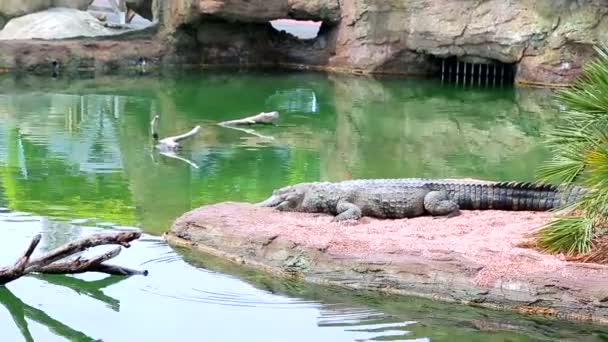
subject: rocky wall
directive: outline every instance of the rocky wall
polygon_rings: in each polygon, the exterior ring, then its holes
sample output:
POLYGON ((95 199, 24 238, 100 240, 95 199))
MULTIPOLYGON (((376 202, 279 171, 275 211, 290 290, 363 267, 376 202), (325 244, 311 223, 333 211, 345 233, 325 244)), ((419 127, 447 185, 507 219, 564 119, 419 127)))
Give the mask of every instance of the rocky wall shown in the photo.
MULTIPOLYGON (((196 56, 190 60, 193 64, 216 65, 279 65, 362 73, 380 73, 410 75, 429 75, 437 72, 442 58, 451 58, 478 63, 504 63, 516 66, 515 82, 538 84, 558 84, 569 83, 581 72, 583 64, 594 55, 593 45, 608 42, 608 0, 322 0, 178 0, 172 1, 150 0, 128 1, 131 6, 160 24, 160 34, 148 37, 175 53, 162 61, 175 61, 175 55, 196 56), (272 29, 268 22, 283 18, 322 21, 319 37, 309 41, 303 41, 272 29)), ((80 8, 90 1, 30 1, 0 0, 0 26, 6 18, 25 13, 61 4, 80 8)), ((11 65, 0 65, 1 69, 11 65)))
POLYGON ((460 216, 447 219, 439 219, 428 216, 408 219, 380 220, 366 217, 355 223, 343 224, 330 222, 333 216, 307 213, 284 212, 243 203, 225 202, 194 209, 177 218, 164 238, 173 246, 189 248, 280 277, 360 291, 372 291, 433 299, 441 301, 544 316, 557 319, 608 324, 607 307, 608 266, 589 263, 567 262, 558 256, 545 254, 533 249, 520 247, 532 230, 550 220, 550 213, 489 211, 462 211, 460 216))
MULTIPOLYGON (((188 1, 181 0, 168 5, 165 23, 168 30, 178 30, 184 23, 202 25, 206 18, 219 18, 237 26, 243 23, 261 23, 280 18, 309 19, 322 21, 327 32, 321 37, 328 59, 313 59, 308 62, 322 63, 318 66, 363 73, 428 74, 437 68, 437 58, 457 57, 466 60, 514 64, 518 65, 516 79, 521 82, 540 83, 567 83, 580 73, 582 64, 593 55, 592 45, 608 40, 608 0, 484 0, 401 0, 397 1, 375 0, 331 0, 322 1, 284 0, 265 1, 217 0, 188 1)), ((287 42, 281 49, 291 58, 297 59, 300 54, 287 42)))

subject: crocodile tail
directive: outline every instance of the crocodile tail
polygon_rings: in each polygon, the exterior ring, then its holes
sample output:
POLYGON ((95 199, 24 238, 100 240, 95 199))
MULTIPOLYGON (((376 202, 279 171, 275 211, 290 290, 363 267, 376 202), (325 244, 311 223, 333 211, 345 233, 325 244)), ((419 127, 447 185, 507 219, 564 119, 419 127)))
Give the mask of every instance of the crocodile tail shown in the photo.
POLYGON ((449 186, 452 194, 452 198, 456 201, 461 209, 468 210, 497 210, 530 211, 544 211, 552 209, 579 199, 583 192, 581 188, 576 187, 564 188, 560 188, 554 185, 525 182, 496 182, 498 183, 480 184, 458 184, 453 186, 449 186))
POLYGON ((566 187, 562 187, 558 188, 558 192, 557 201, 555 205, 556 208, 563 207, 574 203, 580 200, 586 195, 588 191, 586 188, 579 186, 570 186, 566 187))
POLYGON ((555 185, 547 184, 542 184, 526 182, 500 182, 492 186, 494 195, 491 209, 507 210, 544 211, 555 208, 558 203, 557 194, 558 189, 555 185))

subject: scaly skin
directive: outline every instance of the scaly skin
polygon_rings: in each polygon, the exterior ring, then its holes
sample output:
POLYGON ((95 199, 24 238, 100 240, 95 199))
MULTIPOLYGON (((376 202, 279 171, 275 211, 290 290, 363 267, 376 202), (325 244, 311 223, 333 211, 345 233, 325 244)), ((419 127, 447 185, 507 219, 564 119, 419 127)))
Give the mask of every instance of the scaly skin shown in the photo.
POLYGON ((324 182, 301 183, 275 190, 269 198, 257 205, 267 207, 274 207, 278 210, 314 213, 323 213, 335 215, 334 222, 351 219, 357 220, 363 216, 382 218, 409 218, 429 214, 435 216, 454 216, 459 214, 459 210, 515 210, 544 211, 570 204, 582 197, 587 190, 577 186, 561 188, 550 185, 541 185, 528 183, 463 180, 406 178, 402 179, 385 179, 353 180, 334 183, 324 182))

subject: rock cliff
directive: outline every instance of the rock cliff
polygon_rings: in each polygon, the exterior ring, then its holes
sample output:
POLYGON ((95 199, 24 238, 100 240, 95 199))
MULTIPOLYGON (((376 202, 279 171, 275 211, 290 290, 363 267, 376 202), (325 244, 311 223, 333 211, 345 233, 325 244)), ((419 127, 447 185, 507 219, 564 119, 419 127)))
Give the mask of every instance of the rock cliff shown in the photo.
MULTIPOLYGON (((608 41, 608 0, 328 0, 129 0, 128 5, 160 25, 159 35, 150 39, 165 45, 168 56, 146 56, 146 51, 141 51, 142 56, 168 63, 178 61, 196 65, 219 64, 291 66, 363 73, 372 73, 437 75, 445 62, 476 64, 480 74, 493 72, 507 67, 514 72, 515 82, 538 84, 570 83, 580 72, 582 66, 593 54, 593 45, 608 41), (273 20, 286 18, 322 22, 317 38, 303 40, 275 29, 269 24, 273 20)), ((91 1, 28 1, 0 0, 0 23, 6 18, 53 6, 64 5, 82 7, 91 1)), ((12 65, 0 63, 0 68, 11 69, 12 65)), ((114 56, 118 62, 121 54, 114 56)))
MULTIPOLYGON (((608 0, 403 0, 396 1, 376 0, 318 0, 314 1, 294 0, 253 1, 235 0, 210 0, 194 1, 183 0, 169 3, 165 22, 167 30, 178 30, 183 26, 204 28, 207 21, 220 20, 227 25, 255 24, 248 28, 249 33, 256 32, 255 25, 262 29, 265 23, 278 18, 287 18, 322 21, 323 25, 315 48, 311 42, 306 49, 286 39, 283 45, 261 43, 266 39, 257 40, 258 47, 262 46, 285 63, 300 63, 370 73, 427 74, 438 70, 438 59, 456 57, 462 61, 473 61, 477 63, 500 63, 516 65, 516 79, 521 82, 544 83, 568 83, 580 72, 581 65, 592 55, 592 45, 605 41, 608 37, 608 0), (310 50, 319 50, 313 58, 308 57, 310 50)), ((202 51, 209 46, 201 42, 202 51)))

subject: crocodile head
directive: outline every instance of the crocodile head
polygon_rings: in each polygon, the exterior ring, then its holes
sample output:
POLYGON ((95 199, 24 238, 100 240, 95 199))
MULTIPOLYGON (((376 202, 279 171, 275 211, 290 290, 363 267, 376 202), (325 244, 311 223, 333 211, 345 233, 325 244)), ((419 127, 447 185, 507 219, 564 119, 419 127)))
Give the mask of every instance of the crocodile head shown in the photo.
POLYGON ((293 185, 274 190, 271 196, 267 199, 256 204, 257 206, 266 207, 273 207, 278 210, 287 211, 297 211, 302 205, 310 187, 306 182, 301 184, 293 185))

